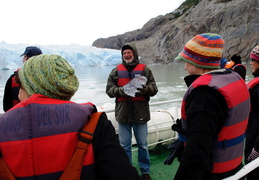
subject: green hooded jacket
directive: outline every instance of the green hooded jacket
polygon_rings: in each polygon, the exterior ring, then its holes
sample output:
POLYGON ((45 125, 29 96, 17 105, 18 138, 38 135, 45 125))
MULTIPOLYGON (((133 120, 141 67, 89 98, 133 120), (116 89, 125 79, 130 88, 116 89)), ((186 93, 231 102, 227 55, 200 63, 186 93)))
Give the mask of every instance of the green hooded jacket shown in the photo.
MULTIPOLYGON (((115 108, 115 117, 118 122, 125 123, 136 123, 141 124, 145 123, 150 120, 150 116, 149 101, 150 97, 156 95, 158 91, 155 80, 153 76, 152 71, 146 66, 144 70, 143 75, 147 78, 147 82, 146 84, 148 88, 148 90, 145 95, 147 100, 148 101, 124 101, 118 102, 115 100, 116 103, 115 108)), ((117 86, 118 78, 118 70, 116 66, 111 72, 108 78, 107 82, 106 91, 107 95, 111 98, 116 98, 120 96, 119 90, 119 86, 117 86)), ((130 73, 134 68, 135 68, 138 63, 139 65, 139 60, 137 51, 136 47, 132 44, 128 43, 128 44, 123 45, 121 55, 123 52, 123 50, 125 46, 129 46, 132 48, 134 56, 134 60, 130 63, 128 64, 124 61, 122 56, 122 63, 130 73)))

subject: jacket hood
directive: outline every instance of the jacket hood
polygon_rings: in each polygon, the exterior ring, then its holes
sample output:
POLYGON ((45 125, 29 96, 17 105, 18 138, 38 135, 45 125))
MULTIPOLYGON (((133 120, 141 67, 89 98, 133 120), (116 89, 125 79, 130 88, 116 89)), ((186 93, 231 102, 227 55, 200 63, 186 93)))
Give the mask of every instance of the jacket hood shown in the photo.
MULTIPOLYGON (((133 64, 134 64, 134 65, 139 63, 139 59, 137 50, 134 44, 132 43, 125 43, 122 47, 121 51, 121 55, 122 55, 124 50, 129 49, 131 49, 133 51, 134 59, 130 64, 130 65, 133 64)), ((123 60, 123 55, 122 58, 122 64, 126 65, 125 64, 127 63, 123 60)))

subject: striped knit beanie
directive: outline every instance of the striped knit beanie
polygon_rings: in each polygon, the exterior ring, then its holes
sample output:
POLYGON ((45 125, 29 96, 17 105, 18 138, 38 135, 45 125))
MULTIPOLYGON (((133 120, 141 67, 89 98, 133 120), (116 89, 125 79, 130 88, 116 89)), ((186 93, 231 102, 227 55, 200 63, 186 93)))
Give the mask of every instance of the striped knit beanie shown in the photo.
POLYGON ((205 34, 200 34, 194 37, 188 42, 187 42, 185 46, 178 56, 177 56, 175 60, 182 60, 186 62, 190 63, 198 67, 205 69, 219 69, 220 67, 220 61, 222 57, 224 42, 223 38, 220 35, 211 33, 203 33, 205 34))
POLYGON ((53 55, 43 55, 35 56, 26 61, 20 69, 18 75, 22 86, 26 92, 30 95, 35 94, 39 94, 47 96, 51 98, 65 100, 70 100, 71 98, 77 90, 79 86, 78 78, 76 77, 74 69, 70 66, 68 62, 63 58, 61 56, 52 54, 53 55))
POLYGON ((250 54, 250 58, 255 60, 258 61, 259 61, 259 45, 255 46, 257 47, 253 47, 255 48, 252 50, 250 54))

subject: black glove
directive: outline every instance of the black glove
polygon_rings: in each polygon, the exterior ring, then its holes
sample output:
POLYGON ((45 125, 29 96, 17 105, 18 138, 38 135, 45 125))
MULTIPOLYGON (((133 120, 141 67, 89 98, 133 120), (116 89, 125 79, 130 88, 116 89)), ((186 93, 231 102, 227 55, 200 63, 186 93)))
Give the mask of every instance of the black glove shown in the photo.
POLYGON ((179 162, 180 162, 181 158, 184 148, 184 143, 178 139, 174 141, 168 146, 168 150, 172 150, 171 151, 164 162, 165 165, 171 165, 175 158, 177 157, 179 162))
POLYGON ((124 91, 123 87, 119 87, 119 92, 120 96, 124 96, 127 97, 128 96, 124 91))
POLYGON ((180 119, 177 119, 176 122, 176 124, 173 124, 171 128, 172 130, 178 132, 180 134, 185 135, 186 134, 184 129, 182 125, 182 123, 180 119))
POLYGON ((147 93, 148 89, 148 86, 143 84, 142 87, 144 88, 137 88, 137 90, 140 91, 135 93, 135 97, 141 96, 147 93))

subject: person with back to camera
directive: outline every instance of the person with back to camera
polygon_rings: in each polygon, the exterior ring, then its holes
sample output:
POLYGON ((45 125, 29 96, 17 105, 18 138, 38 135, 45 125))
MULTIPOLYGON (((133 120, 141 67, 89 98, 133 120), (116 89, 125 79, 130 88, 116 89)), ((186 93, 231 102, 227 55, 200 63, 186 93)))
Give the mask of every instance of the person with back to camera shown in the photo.
MULTIPOLYGON (((0 151, 3 159, 17 179, 21 180, 30 179, 43 179, 54 180, 59 179, 67 165, 78 143, 78 134, 84 124, 88 125, 90 117, 97 111, 96 106, 91 103, 78 104, 71 101, 70 100, 79 87, 79 82, 74 70, 65 59, 58 55, 51 54, 49 55, 40 55, 31 58, 23 64, 18 73, 17 81, 20 85, 19 98, 21 102, 0 117, 0 151)), ((125 180, 141 179, 137 171, 131 164, 124 150, 120 145, 114 128, 104 112, 98 120, 96 128, 93 134, 92 143, 88 142, 89 146, 86 156, 82 161, 81 179, 102 179, 125 180)))
POLYGON ((108 96, 112 98, 116 98, 115 113, 115 117, 118 122, 119 136, 120 143, 126 152, 131 162, 132 162, 132 127, 137 142, 138 150, 138 161, 142 175, 143 179, 150 179, 150 159, 148 149, 147 139, 148 131, 147 123, 150 119, 149 101, 150 97, 155 95, 158 91, 155 80, 153 76, 152 71, 145 65, 139 63, 139 60, 137 50, 134 44, 129 43, 124 45, 121 50, 122 58, 122 64, 120 64, 113 69, 110 74, 107 81, 106 92, 108 96), (140 76, 145 76, 147 80, 146 84, 141 85, 144 88, 139 88, 134 97, 128 95, 123 88, 130 80, 134 80, 135 77, 140 76))
MULTIPOLYGON (((259 157, 259 45, 258 45, 251 51, 250 56, 250 62, 252 74, 255 77, 248 84, 248 86, 251 98, 251 109, 249 118, 248 125, 246 132, 246 136, 245 157, 245 162, 248 163, 252 161, 256 158, 259 157)), ((259 168, 257 168, 247 175, 247 180, 257 180, 259 176, 259 168)))
POLYGON ((242 61, 240 55, 236 54, 235 54, 231 57, 231 61, 234 62, 234 63, 231 68, 236 72, 245 80, 246 76, 246 68, 242 63, 242 61))
MULTIPOLYGON (((15 78, 16 74, 17 74, 19 69, 15 71, 14 72, 9 78, 6 83, 4 92, 3 101, 3 109, 5 112, 7 111, 20 102, 18 98, 19 89, 19 85, 16 83, 15 78)), ((23 63, 29 59, 30 58, 34 56, 42 54, 42 53, 41 49, 35 46, 27 46, 23 54, 20 55, 23 56, 23 60, 22 61, 23 63)))
POLYGON ((247 87, 243 79, 235 72, 229 69, 219 69, 223 51, 224 41, 220 35, 212 33, 205 33, 194 36, 185 46, 176 58, 176 60, 185 62, 184 69, 190 74, 184 78, 188 88, 183 98, 181 110, 181 121, 177 120, 179 122, 173 125, 171 129, 183 131, 179 133, 185 134, 185 144, 184 149, 181 153, 180 165, 174 178, 176 180, 219 180, 230 176, 234 174, 242 168, 242 163, 244 143, 244 138, 250 107, 250 99, 247 87))

